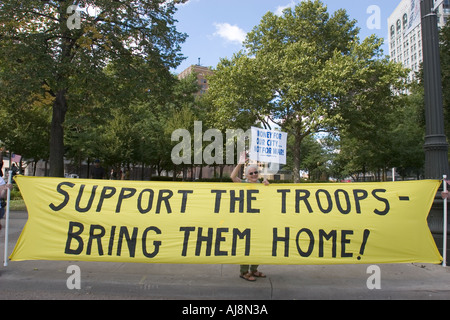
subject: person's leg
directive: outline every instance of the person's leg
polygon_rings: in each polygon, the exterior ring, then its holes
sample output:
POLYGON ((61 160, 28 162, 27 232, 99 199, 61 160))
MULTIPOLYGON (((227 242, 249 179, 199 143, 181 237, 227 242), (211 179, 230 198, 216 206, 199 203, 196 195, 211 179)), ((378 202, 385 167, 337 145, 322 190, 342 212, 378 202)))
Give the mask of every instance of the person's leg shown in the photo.
POLYGON ((4 207, 0 207, 0 229, 1 231, 2 227, 1 221, 3 218, 5 214, 5 210, 4 207))
POLYGON ((240 265, 240 277, 248 281, 254 281, 256 280, 253 276, 251 272, 250 270, 249 272, 249 265, 240 265))
POLYGON ((260 272, 257 270, 259 266, 260 265, 251 265, 250 267, 250 271, 253 276, 256 277, 264 278, 267 276, 261 272, 260 272))
POLYGON ((245 274, 249 272, 249 265, 240 265, 240 274, 245 274))

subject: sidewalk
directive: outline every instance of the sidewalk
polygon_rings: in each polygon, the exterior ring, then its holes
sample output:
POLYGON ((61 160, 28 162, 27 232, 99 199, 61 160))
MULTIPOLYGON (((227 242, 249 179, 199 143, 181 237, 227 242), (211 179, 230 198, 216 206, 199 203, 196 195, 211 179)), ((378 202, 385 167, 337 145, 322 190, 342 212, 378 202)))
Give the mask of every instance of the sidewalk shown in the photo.
MULTIPOLYGON (((261 301, 265 300, 356 299, 450 299, 450 269, 437 265, 408 264, 390 265, 379 265, 381 272, 381 290, 367 288, 367 280, 372 275, 367 273, 368 265, 324 266, 261 266, 260 270, 267 274, 267 278, 258 280, 254 283, 245 281, 239 278, 239 267, 231 265, 172 265, 41 261, 9 262, 7 267, 0 266, 0 299, 135 299, 220 300, 246 300, 261 301), (66 269, 71 265, 78 265, 81 271, 81 290, 68 290, 66 283, 69 276, 66 269)), ((26 212, 13 212, 10 221, 10 254, 26 220, 26 212)), ((3 259, 4 241, 4 228, 0 233, 0 250, 3 259)))

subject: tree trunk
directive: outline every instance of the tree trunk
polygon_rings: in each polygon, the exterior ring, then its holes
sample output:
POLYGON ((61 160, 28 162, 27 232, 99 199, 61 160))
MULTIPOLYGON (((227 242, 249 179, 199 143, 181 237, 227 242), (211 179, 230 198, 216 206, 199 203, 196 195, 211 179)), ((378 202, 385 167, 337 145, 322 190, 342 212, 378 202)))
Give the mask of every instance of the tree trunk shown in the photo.
POLYGON ((60 19, 60 24, 61 40, 60 49, 61 53, 58 72, 56 76, 57 90, 55 90, 55 100, 53 106, 53 113, 51 125, 50 140, 50 154, 49 158, 50 166, 50 176, 55 177, 64 177, 64 130, 63 126, 65 121, 65 117, 68 109, 67 101, 68 83, 70 72, 68 71, 73 58, 72 51, 77 39, 73 37, 71 32, 67 27, 67 6, 63 0, 58 8, 60 19))
POLYGON ((66 89, 58 91, 53 106, 53 113, 51 125, 50 140, 50 170, 49 175, 52 177, 64 177, 64 131, 63 126, 67 110, 66 89))
POLYGON ((295 138, 293 150, 293 160, 294 164, 293 169, 294 183, 300 183, 300 156, 301 148, 300 148, 302 140, 303 140, 303 136, 299 135, 296 135, 295 138))

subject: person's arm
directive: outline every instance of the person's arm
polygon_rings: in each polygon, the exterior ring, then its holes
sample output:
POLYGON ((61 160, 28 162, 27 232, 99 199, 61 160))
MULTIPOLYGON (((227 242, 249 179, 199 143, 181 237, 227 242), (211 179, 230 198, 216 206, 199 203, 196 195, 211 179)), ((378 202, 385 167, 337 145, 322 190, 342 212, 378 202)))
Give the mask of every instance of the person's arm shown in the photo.
POLYGON ((238 176, 239 173, 243 164, 245 164, 247 160, 247 156, 245 151, 240 153, 240 156, 238 164, 234 169, 230 176, 233 182, 237 182, 238 183, 242 182, 242 181, 238 176))
POLYGON ((241 170, 242 164, 238 164, 234 169, 230 176, 233 182, 241 183, 241 179, 238 177, 236 176, 238 175, 240 170, 241 170))
POLYGON ((7 189, 13 190, 11 189, 13 189, 13 185, 11 184, 3 184, 5 185, 0 185, 0 198, 5 198, 6 196, 7 189))

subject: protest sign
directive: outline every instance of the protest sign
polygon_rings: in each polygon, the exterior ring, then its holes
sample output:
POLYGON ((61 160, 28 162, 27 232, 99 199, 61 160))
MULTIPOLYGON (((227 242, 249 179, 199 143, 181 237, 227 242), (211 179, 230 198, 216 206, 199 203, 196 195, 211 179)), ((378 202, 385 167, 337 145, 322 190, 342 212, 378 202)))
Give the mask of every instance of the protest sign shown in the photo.
POLYGON ((251 161, 252 160, 263 162, 270 163, 286 164, 286 160, 287 134, 279 131, 266 130, 261 128, 251 127, 251 134, 252 138, 251 140, 250 153, 249 157, 251 161))
POLYGON ((440 181, 429 181, 351 184, 289 184, 269 185, 241 183, 191 183, 94 180, 25 177, 21 176, 16 179, 28 208, 29 218, 11 256, 14 261, 31 260, 105 261, 116 262, 195 264, 363 264, 420 262, 425 263, 439 263, 441 259, 427 224, 427 216, 440 181))

